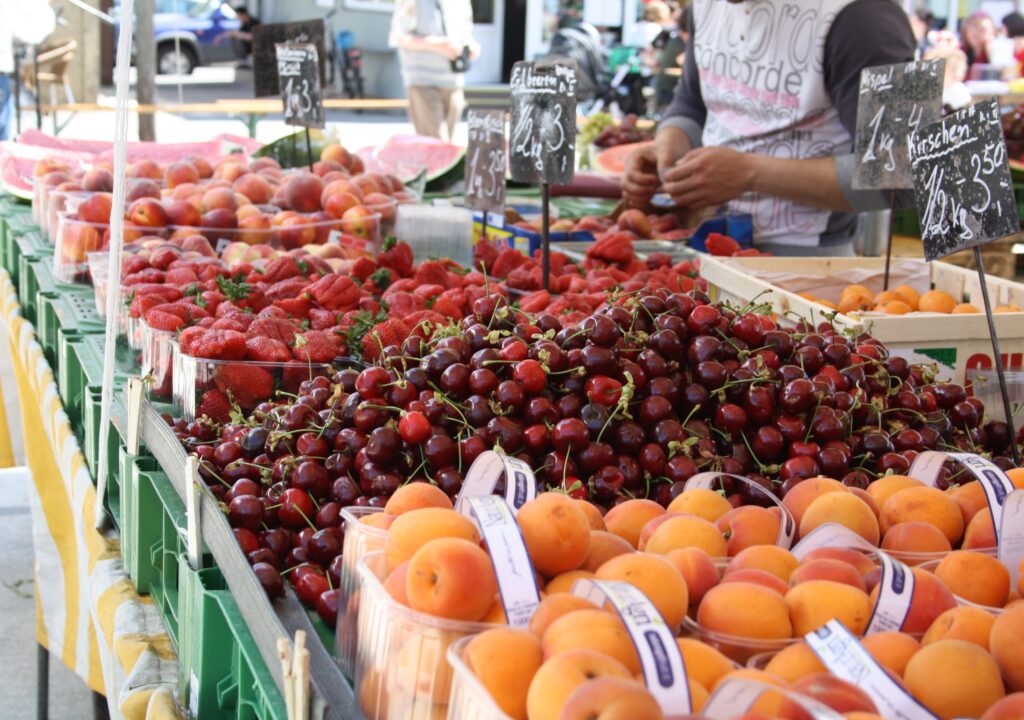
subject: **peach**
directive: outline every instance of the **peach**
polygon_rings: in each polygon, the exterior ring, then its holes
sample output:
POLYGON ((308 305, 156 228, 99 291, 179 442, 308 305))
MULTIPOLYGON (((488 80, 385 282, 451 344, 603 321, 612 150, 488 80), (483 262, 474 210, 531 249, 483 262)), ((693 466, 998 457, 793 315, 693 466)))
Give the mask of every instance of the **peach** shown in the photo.
POLYGON ((992 607, 1003 607, 1007 601, 1011 581, 1008 569, 998 560, 990 555, 964 550, 952 552, 940 561, 934 572, 954 594, 976 604, 992 607))
POLYGON ((200 176, 198 171, 191 163, 180 161, 169 164, 164 171, 164 180, 167 187, 173 188, 184 183, 198 183, 200 176))
POLYGON ((602 530, 592 530, 590 537, 590 545, 588 554, 580 568, 593 572, 611 558, 621 555, 635 552, 634 548, 625 540, 619 536, 602 530))
POLYGON ((631 638, 620 618, 614 613, 598 609, 584 609, 567 613, 550 624, 541 639, 545 658, 551 658, 565 651, 582 649, 591 650, 602 653, 621 663, 633 674, 639 673, 641 669, 639 658, 631 638))
MULTIPOLYGON (((840 713, 860 712, 877 714, 878 710, 874 703, 866 692, 852 683, 825 672, 820 672, 800 678, 792 686, 792 690, 817 701, 840 713)), ((780 716, 784 718, 788 717, 803 718, 809 717, 807 712, 787 698, 780 709, 780 716)))
POLYGON ((874 499, 880 509, 891 495, 901 490, 913 487, 924 487, 923 483, 917 479, 902 475, 889 475, 877 479, 868 485, 867 491, 874 499))
MULTIPOLYGON (((229 182, 233 182, 250 170, 243 163, 236 161, 227 161, 218 165, 214 172, 214 176, 219 179, 225 180, 229 182)), ((252 168, 255 172, 257 169, 255 163, 252 168)))
POLYGON ((877 567, 873 560, 863 552, 850 548, 843 548, 823 547, 811 551, 804 556, 802 563, 808 563, 820 559, 835 559, 851 565, 856 568, 861 575, 865 576, 874 571, 877 567))
POLYGON ((81 186, 84 191, 95 192, 113 192, 113 176, 111 172, 105 169, 94 169, 85 173, 81 180, 81 186))
POLYGON ((110 222, 110 218, 112 206, 112 196, 107 193, 97 193, 92 195, 80 204, 78 210, 79 218, 85 222, 91 223, 106 224, 110 222))
POLYGON ((358 696, 360 707, 367 718, 375 718, 388 717, 390 693, 385 691, 386 682, 383 668, 379 670, 373 667, 367 667, 359 683, 358 696))
POLYGON ((434 507, 428 507, 409 511, 398 516, 391 524, 385 546, 385 553, 389 569, 393 569, 413 556, 415 552, 431 540, 444 537, 461 538, 476 544, 480 543, 480 536, 476 525, 466 517, 453 510, 434 507))
POLYGON ((662 720, 663 714, 660 705, 651 693, 640 682, 612 677, 603 677, 588 681, 575 688, 566 700, 557 716, 559 720, 662 720))
POLYGON ((239 231, 237 234, 238 241, 253 246, 266 244, 271 236, 271 227, 270 219, 258 210, 253 214, 247 213, 245 216, 240 218, 238 223, 239 231))
POLYGON ((799 524, 800 537, 805 537, 816 528, 828 522, 837 523, 855 532, 876 547, 879 540, 879 525, 875 514, 865 502, 849 492, 830 492, 817 497, 805 509, 799 524))
POLYGON ((823 495, 836 492, 848 494, 850 489, 835 479, 824 477, 812 477, 798 483, 788 491, 783 499, 783 504, 794 518, 799 527, 804 513, 814 500, 823 495))
POLYGON ((320 198, 325 186, 320 177, 308 172, 294 174, 283 187, 284 191, 284 198, 289 208, 299 213, 309 213, 320 209, 320 198))
POLYGON ((579 569, 570 571, 557 575, 548 582, 545 587, 546 594, 570 593, 575 582, 581 579, 591 579, 595 576, 594 572, 579 569))
POLYGON ((685 491, 679 495, 668 505, 667 512, 672 513, 692 514, 709 521, 714 522, 733 508, 731 504, 723 495, 708 488, 693 488, 685 491))
POLYGON ((564 704, 576 688, 597 678, 610 677, 626 680, 632 680, 632 674, 623 664, 602 653, 584 649, 564 652, 547 659, 536 672, 529 686, 527 696, 527 717, 531 720, 556 720, 564 704))
POLYGON ((526 720, 526 698, 530 683, 543 661, 543 656, 540 639, 531 632, 507 628, 487 630, 476 636, 465 646, 462 657, 467 666, 471 669, 503 712, 514 720, 526 720))
POLYGON ((920 642, 906 633, 895 631, 884 631, 871 634, 863 638, 861 642, 869 654, 880 664, 885 668, 898 676, 902 677, 907 663, 921 647, 920 642))
POLYGON ((688 590, 681 574, 675 566, 663 557, 645 553, 633 553, 618 556, 608 561, 596 571, 595 578, 599 580, 618 580, 630 583, 642 591, 661 614, 667 625, 673 629, 677 628, 686 614, 688 607, 688 590))
POLYGON ((756 506, 742 506, 729 511, 715 523, 719 530, 728 537, 727 544, 728 557, 733 557, 744 549, 757 545, 774 544, 777 540, 781 522, 781 516, 778 509, 768 509, 756 506))
POLYGON ((406 592, 410 605, 413 609, 439 617, 473 622, 481 620, 490 609, 498 590, 494 569, 489 555, 474 542, 456 537, 444 537, 431 540, 418 549, 409 562, 406 585, 406 592))
POLYGON ((194 166, 202 179, 213 177, 213 168, 209 161, 204 157, 196 155, 192 155, 185 158, 185 161, 194 166))
POLYGON ((201 202, 206 211, 217 209, 223 209, 228 210, 234 213, 238 206, 234 192, 228 188, 212 188, 204 192, 202 196, 201 202))
POLYGON ((711 557, 705 552, 698 548, 684 548, 671 551, 663 556, 679 570, 687 586, 690 605, 694 607, 698 606, 707 592, 719 583, 720 579, 719 571, 711 557))
MULTIPOLYGON (((942 640, 923 647, 908 662, 904 676, 904 683, 912 695, 943 720, 980 717, 991 705, 1003 697, 1005 692, 996 661, 986 652, 975 644, 958 640, 942 640)), ((1019 636, 1012 641, 1020 646, 1019 636)))
POLYGON ((999 700, 989 707, 981 717, 980 720, 1019 720, 1024 717, 1024 692, 1017 692, 1008 695, 999 700))
POLYGON ((564 615, 577 610, 590 609, 596 609, 595 605, 586 599, 565 593, 560 593, 544 597, 531 616, 528 629, 539 637, 543 636, 549 626, 556 620, 564 615))
POLYGON ((793 573, 790 578, 790 583, 794 585, 813 580, 828 580, 846 584, 856 588, 862 592, 868 592, 863 577, 856 568, 848 563, 832 559, 818 559, 800 565, 793 573))
POLYGON ((774 655, 765 666, 764 670, 778 676, 788 683, 792 683, 805 676, 828 671, 817 655, 806 642, 801 641, 784 648, 774 655))
POLYGON ((679 515, 670 518, 660 524, 644 545, 643 549, 647 552, 658 554, 664 554, 672 550, 688 547, 698 547, 713 557, 725 557, 727 544, 720 530, 711 522, 695 515, 679 515))
POLYGON ((201 223, 201 213, 190 202, 179 200, 173 200, 164 204, 169 224, 180 226, 187 226, 198 227, 201 223))
POLYGON ((579 567, 588 556, 590 540, 590 526, 587 516, 572 499, 562 493, 548 492, 539 495, 526 503, 520 508, 516 518, 535 569, 547 578, 579 567))
POLYGON ((922 639, 922 645, 927 645, 940 640, 949 639, 963 640, 968 642, 972 642, 987 650, 989 649, 989 640, 995 616, 981 608, 969 606, 962 606, 949 609, 940 615, 931 625, 922 639))
POLYGON ((427 482, 410 482, 398 488, 385 505, 384 512, 393 515, 400 515, 413 510, 431 507, 453 510, 453 505, 449 497, 439 488, 427 482))
POLYGON ((254 173, 246 173, 235 180, 232 185, 234 191, 243 195, 249 199, 251 203, 258 204, 264 204, 269 202, 274 194, 274 187, 266 178, 254 173))
POLYGON ((965 527, 978 512, 988 507, 987 499, 983 488, 980 482, 975 480, 961 485, 950 488, 947 492, 957 503, 961 510, 965 527))
POLYGON ((348 150, 338 143, 330 143, 322 148, 320 157, 321 161, 329 161, 338 163, 342 166, 347 168, 351 163, 351 156, 348 150))
POLYGON ((389 195, 379 192, 372 192, 366 194, 363 201, 367 208, 373 213, 381 215, 381 222, 385 224, 390 225, 395 223, 397 202, 389 195))
POLYGON ((951 548, 950 542, 943 532, 929 522, 919 521, 896 523, 888 529, 883 538, 881 548, 888 551, 896 557, 911 565, 923 561, 922 557, 916 558, 916 562, 907 562, 915 559, 914 556, 935 553, 949 552, 951 548))
POLYGON ((732 662, 719 651, 710 645, 694 638, 677 638, 676 642, 682 654, 689 678, 699 683, 705 688, 712 688, 720 678, 734 669, 732 662))
POLYGON ((701 712, 709 699, 711 695, 705 687, 693 679, 688 677, 688 687, 690 696, 692 711, 694 715, 699 717, 701 712))
POLYGON ((650 223, 643 211, 636 209, 627 209, 622 212, 617 219, 617 223, 621 229, 631 231, 641 238, 648 238, 652 237, 652 231, 650 223))
POLYGON ((661 525, 671 519, 680 516, 677 514, 664 513, 654 517, 645 523, 641 529, 637 545, 637 549, 643 551, 646 547, 648 541, 661 525))
POLYGON ((812 580, 793 586, 785 597, 795 635, 802 636, 819 628, 831 619, 838 619, 853 634, 862 635, 866 629, 872 613, 872 604, 867 594, 862 590, 843 583, 826 580, 812 580))
MULTIPOLYGON (((943 582, 932 574, 919 568, 913 568, 914 582, 914 589, 909 609, 901 631, 906 633, 915 634, 923 633, 927 630, 937 617, 947 610, 956 606, 956 601, 953 595, 943 582)), ((870 597, 873 606, 876 600, 879 590, 877 585, 871 590, 870 597)))
POLYGON ((379 232, 379 218, 370 210, 360 204, 345 211, 341 219, 342 231, 346 234, 365 239, 373 238, 379 232))
POLYGON ((785 595, 789 589, 789 585, 778 577, 766 571, 754 568, 743 568, 727 572, 721 579, 720 583, 741 582, 746 582, 756 584, 770 589, 776 592, 781 596, 785 595))
POLYGON ((349 193, 356 197, 361 203, 363 198, 362 192, 357 188, 353 184, 349 178, 346 178, 332 181, 326 184, 321 194, 321 205, 326 208, 327 199, 332 195, 336 193, 349 193))
POLYGON ((785 600, 776 592, 752 583, 737 582, 725 584, 720 584, 708 591, 698 609, 697 622, 705 629, 730 635, 755 639, 779 639, 792 637, 792 625, 785 600))
POLYGON ((1024 603, 1017 603, 1006 608, 993 625, 989 640, 989 648, 999 667, 1009 689, 1013 691, 1024 691, 1024 644, 1021 640, 1024 636, 1024 603))
POLYGON ((335 161, 330 160, 326 161, 321 160, 313 163, 312 168, 313 173, 323 178, 332 173, 339 174, 346 171, 343 165, 335 161))
POLYGON ((644 499, 632 499, 612 507, 604 517, 604 522, 608 531, 620 536, 628 542, 636 549, 639 545, 640 535, 643 528, 651 519, 665 514, 665 509, 655 501, 644 499))
POLYGON ((775 545, 760 545, 746 548, 731 559, 726 569, 727 573, 736 570, 750 568, 763 570, 773 574, 784 581, 788 581, 792 573, 797 567, 799 562, 789 551, 775 545))
POLYGON ((592 531, 605 531, 606 529, 603 516, 598 508, 592 503, 586 500, 574 498, 574 502, 584 511, 588 518, 590 525, 592 531))
POLYGON ((158 179, 162 178, 163 174, 159 165, 153 161, 148 159, 144 159, 129 165, 127 176, 135 178, 158 179))
POLYGON ((902 522, 917 521, 929 522, 942 531, 951 544, 957 544, 964 532, 963 516, 957 503, 946 494, 936 488, 923 486, 911 487, 893 493, 881 505, 879 523, 883 534, 894 525, 902 522))
POLYGON ((406 585, 409 565, 409 561, 404 561, 388 574, 383 584, 385 589, 394 600, 405 606, 409 605, 408 597, 406 591, 406 585))
POLYGON ((360 205, 360 199, 350 192, 335 192, 327 197, 323 205, 323 209, 334 218, 341 219, 349 209, 360 205))
POLYGON ((965 532, 961 548, 967 550, 982 550, 994 548, 997 543, 992 518, 990 512, 978 512, 968 524, 965 532))

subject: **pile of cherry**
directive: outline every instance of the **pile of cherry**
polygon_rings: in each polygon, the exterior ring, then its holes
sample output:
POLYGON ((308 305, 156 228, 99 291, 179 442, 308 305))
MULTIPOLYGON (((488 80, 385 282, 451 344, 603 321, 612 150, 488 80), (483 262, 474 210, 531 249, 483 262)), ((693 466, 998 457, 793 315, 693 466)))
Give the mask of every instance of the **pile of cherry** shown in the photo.
MULTIPOLYGON (((711 304, 704 293, 653 292, 610 296, 607 305, 572 328, 563 328, 554 315, 527 315, 496 295, 478 299, 461 323, 431 333, 420 328, 401 345, 384 346, 378 365, 305 381, 296 396, 260 404, 247 416, 236 412, 228 423, 169 421, 188 450, 201 458, 201 473, 211 493, 221 500, 238 540, 270 596, 280 595, 286 575, 301 599, 332 624, 336 612, 342 540, 339 511, 347 505, 382 507, 398 486, 411 481, 430 481, 454 498, 470 465, 483 451, 498 448, 531 464, 541 484, 608 508, 628 498, 646 497, 667 506, 693 474, 711 470, 743 475, 756 482, 756 489, 725 481, 730 502, 766 504, 768 492, 780 498, 803 480, 823 474, 860 489, 882 474, 905 473, 918 453, 928 449, 985 452, 1006 469, 1011 438, 1004 422, 983 422, 985 408, 959 385, 934 383, 926 367, 909 365, 868 335, 848 336, 828 325, 783 329, 755 306, 740 309, 711 304)), ((937 481, 940 489, 960 481, 947 473, 937 481)))

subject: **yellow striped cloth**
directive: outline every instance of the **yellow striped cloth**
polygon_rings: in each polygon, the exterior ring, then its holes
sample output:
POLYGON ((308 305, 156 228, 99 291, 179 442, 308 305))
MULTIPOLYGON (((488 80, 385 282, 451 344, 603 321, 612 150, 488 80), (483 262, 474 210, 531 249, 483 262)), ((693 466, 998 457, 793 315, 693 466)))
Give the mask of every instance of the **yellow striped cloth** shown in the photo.
POLYGON ((94 528, 95 489, 85 460, 61 402, 55 379, 31 324, 21 316, 15 289, 8 273, 0 267, 0 313, 10 341, 13 368, 20 401, 26 459, 31 475, 30 501, 33 529, 38 640, 94 690, 106 694, 112 717, 133 720, 169 720, 182 717, 175 701, 178 667, 170 640, 150 599, 140 597, 123 569, 116 533, 103 534, 94 528))

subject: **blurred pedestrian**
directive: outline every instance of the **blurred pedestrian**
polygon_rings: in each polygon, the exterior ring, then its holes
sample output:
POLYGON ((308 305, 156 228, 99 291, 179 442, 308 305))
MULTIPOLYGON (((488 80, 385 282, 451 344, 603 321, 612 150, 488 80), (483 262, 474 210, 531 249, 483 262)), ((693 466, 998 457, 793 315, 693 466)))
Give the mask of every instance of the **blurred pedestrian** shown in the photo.
POLYGON ((56 19, 54 12, 46 0, 0 0, 0 72, 0 141, 10 139, 14 108, 13 84, 15 41, 30 45, 39 45, 55 29, 56 19))
POLYGON ((656 106, 660 110, 667 106, 671 101, 675 87, 678 82, 689 36, 690 18, 692 11, 689 5, 677 12, 675 28, 663 30, 652 42, 657 73, 655 84, 656 98, 656 106))
POLYGON ((634 24, 626 33, 622 39, 622 44, 627 47, 633 47, 643 49, 649 48, 655 39, 664 29, 670 29, 673 25, 672 13, 669 5, 661 0, 652 0, 644 6, 642 20, 634 24))
POLYGON ((473 38, 473 15, 470 0, 396 0, 388 43, 397 49, 409 106, 409 116, 417 134, 434 137, 450 142, 465 106, 463 89, 465 72, 480 53, 480 47, 473 38))
POLYGON ((1020 77, 1024 77, 1024 15, 1018 12, 1012 12, 1003 18, 1003 27, 1007 38, 1012 39, 1015 61, 1011 79, 1015 79, 1020 77))
POLYGON ((996 29, 994 21, 986 12, 976 12, 966 19, 961 28, 961 47, 966 57, 968 65, 968 77, 973 77, 970 70, 977 65, 987 65, 989 61, 989 46, 996 37, 996 29))
POLYGON ((239 29, 226 31, 215 38, 214 43, 220 43, 226 40, 230 40, 235 54, 239 61, 237 65, 238 69, 249 69, 251 65, 249 59, 252 53, 254 29, 261 24, 259 18, 251 14, 246 6, 234 7, 236 16, 240 23, 239 29))

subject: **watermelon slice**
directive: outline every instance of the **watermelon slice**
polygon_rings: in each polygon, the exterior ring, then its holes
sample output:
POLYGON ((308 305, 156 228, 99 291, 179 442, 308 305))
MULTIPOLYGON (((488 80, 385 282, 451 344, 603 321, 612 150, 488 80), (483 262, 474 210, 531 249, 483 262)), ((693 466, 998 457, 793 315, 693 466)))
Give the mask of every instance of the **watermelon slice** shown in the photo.
POLYGON ((462 178, 465 149, 434 138, 415 135, 397 135, 392 137, 382 146, 361 148, 358 153, 368 171, 395 175, 404 182, 413 182, 421 173, 425 173, 427 191, 439 191, 449 188, 462 178))
POLYGON ((632 143, 615 146, 599 152, 591 161, 593 169, 601 173, 612 175, 621 175, 624 171, 626 158, 636 149, 652 143, 648 142, 632 143))

